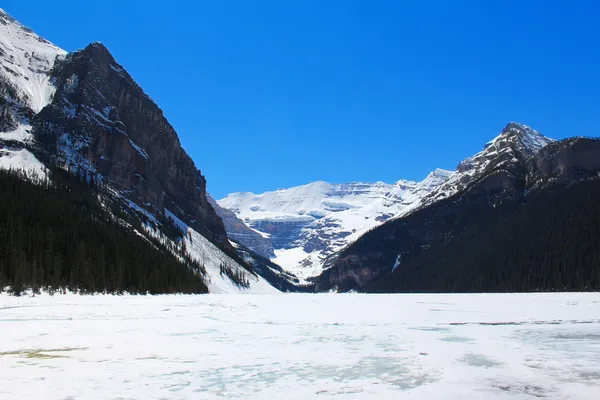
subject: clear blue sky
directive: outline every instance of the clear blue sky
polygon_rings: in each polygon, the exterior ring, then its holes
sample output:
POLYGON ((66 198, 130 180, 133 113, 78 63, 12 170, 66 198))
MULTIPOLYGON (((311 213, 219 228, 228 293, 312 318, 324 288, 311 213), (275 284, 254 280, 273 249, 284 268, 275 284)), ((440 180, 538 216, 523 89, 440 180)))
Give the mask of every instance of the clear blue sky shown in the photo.
POLYGON ((554 139, 574 135, 600 135, 600 6, 596 1, 514 0, 495 1, 339 0, 266 1, 145 1, 17 0, 2 6, 6 11, 51 41, 69 51, 84 47, 88 42, 101 41, 159 105, 178 132, 184 146, 208 180, 208 188, 218 199, 231 191, 264 191, 322 180, 331 182, 421 179, 435 167, 453 169, 460 160, 476 152, 511 120, 528 124, 554 139))

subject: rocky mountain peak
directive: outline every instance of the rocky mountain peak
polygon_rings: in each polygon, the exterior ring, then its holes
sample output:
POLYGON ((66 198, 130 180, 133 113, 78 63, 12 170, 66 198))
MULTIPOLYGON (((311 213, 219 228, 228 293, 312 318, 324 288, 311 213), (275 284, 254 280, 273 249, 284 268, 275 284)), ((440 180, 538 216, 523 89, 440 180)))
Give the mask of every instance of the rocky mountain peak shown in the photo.
POLYGON ((526 125, 515 122, 509 122, 498 137, 488 144, 489 145, 497 144, 500 145, 506 145, 513 144, 515 149, 525 156, 528 157, 532 156, 538 152, 541 148, 550 143, 553 142, 553 139, 548 138, 536 130, 526 125))
POLYGON ((48 105, 33 118, 33 135, 42 143, 50 144, 48 152, 58 165, 73 172, 110 184, 126 198, 155 214, 163 214, 167 210, 209 239, 226 247, 230 247, 221 219, 216 214, 206 197, 206 180, 182 147, 176 132, 164 116, 162 111, 114 58, 103 44, 96 42, 61 59, 51 71, 50 81, 55 91, 48 105))
POLYGON ((524 169, 525 162, 535 155, 545 146, 555 140, 546 137, 534 129, 526 125, 515 122, 510 122, 502 130, 500 134, 486 144, 483 150, 459 163, 456 172, 447 171, 438 169, 429 175, 424 182, 433 181, 432 189, 410 208, 404 209, 400 215, 406 215, 416 210, 427 206, 452 195, 466 188, 474 182, 494 171, 503 170, 524 169))
POLYGON ((457 170, 460 173, 468 173, 472 174, 500 166, 519 161, 524 161, 534 155, 543 147, 553 141, 553 139, 547 138, 539 132, 525 125, 514 122, 510 122, 505 127, 500 134, 485 145, 483 150, 475 155, 464 160, 458 165, 457 170))
POLYGON ((455 171, 451 171, 438 168, 435 169, 435 170, 428 174, 428 175, 425 179, 425 181, 434 181, 432 180, 440 181, 440 180, 444 181, 454 174, 455 171))

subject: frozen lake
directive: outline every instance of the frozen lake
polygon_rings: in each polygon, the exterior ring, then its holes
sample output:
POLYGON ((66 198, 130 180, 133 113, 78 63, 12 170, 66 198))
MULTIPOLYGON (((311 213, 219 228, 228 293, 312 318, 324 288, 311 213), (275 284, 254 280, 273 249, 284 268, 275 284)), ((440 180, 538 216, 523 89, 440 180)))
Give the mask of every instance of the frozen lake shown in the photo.
POLYGON ((221 295, 136 297, 59 295, 16 298, 0 295, 0 399, 342 399, 600 399, 600 294, 426 295, 321 295, 221 295))

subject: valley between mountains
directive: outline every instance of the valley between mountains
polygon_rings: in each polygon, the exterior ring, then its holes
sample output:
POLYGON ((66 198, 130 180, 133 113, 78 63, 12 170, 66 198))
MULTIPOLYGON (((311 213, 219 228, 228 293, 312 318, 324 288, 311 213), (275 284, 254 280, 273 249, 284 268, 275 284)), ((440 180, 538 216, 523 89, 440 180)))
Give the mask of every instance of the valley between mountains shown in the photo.
POLYGON ((265 193, 233 193, 215 200, 207 192, 207 179, 182 147, 177 134, 162 111, 100 42, 70 53, 54 45, 0 10, 0 169, 5 208, 0 217, 0 287, 19 295, 25 289, 93 293, 260 293, 334 291, 386 292, 543 291, 600 290, 600 178, 600 139, 576 136, 557 142, 525 124, 510 122, 474 155, 462 161, 454 171, 435 169, 421 181, 357 182, 334 184, 321 181, 265 193), (64 222, 70 229, 50 229, 58 221, 64 222))

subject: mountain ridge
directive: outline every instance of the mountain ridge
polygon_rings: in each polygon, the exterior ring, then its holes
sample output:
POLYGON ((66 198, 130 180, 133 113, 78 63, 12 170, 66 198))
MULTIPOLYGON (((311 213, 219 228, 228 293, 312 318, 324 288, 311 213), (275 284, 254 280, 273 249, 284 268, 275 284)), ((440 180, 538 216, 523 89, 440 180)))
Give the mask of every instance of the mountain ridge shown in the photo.
POLYGON ((272 259, 297 275, 309 280, 332 265, 338 253, 368 231, 388 220, 405 216, 426 207, 463 190, 472 182, 476 181, 492 170, 500 168, 518 159, 525 160, 553 141, 527 125, 516 122, 509 122, 496 137, 485 144, 483 150, 459 162, 456 172, 438 168, 434 170, 420 183, 401 179, 393 184, 379 182, 369 183, 357 182, 342 184, 331 184, 322 180, 286 189, 280 189, 259 194, 248 192, 232 193, 216 202, 222 207, 231 211, 252 230, 268 235, 273 242, 276 255, 272 259), (361 218, 374 219, 375 223, 361 223, 345 221, 337 216, 356 208, 356 204, 343 204, 336 192, 344 192, 343 188, 349 188, 351 193, 353 187, 384 188, 383 193, 378 193, 372 198, 363 199, 361 218), (384 206, 378 209, 376 205, 389 201, 387 213, 384 206))
POLYGON ((409 207, 423 195, 431 190, 452 175, 452 171, 437 169, 420 182, 409 181, 401 179, 392 184, 379 181, 374 183, 356 182, 333 184, 323 181, 318 181, 286 189, 280 189, 259 194, 248 192, 237 192, 217 201, 220 206, 231 211, 250 228, 266 235, 271 239, 276 256, 271 259, 281 265, 287 270, 305 279, 320 273, 322 266, 326 259, 365 232, 384 221, 395 216, 402 208, 409 207))
MULTIPOLYGON (((98 194, 91 207, 104 207, 105 218, 120 220, 117 225, 149 240, 158 240, 178 258, 190 257, 202 267, 195 270, 212 293, 279 292, 256 273, 257 269, 269 273, 273 265, 257 260, 246 262, 229 240, 221 220, 207 200, 206 179, 182 147, 177 134, 161 110, 100 42, 94 42, 82 49, 68 53, 37 35, 3 11, 0 16, 0 168, 16 170, 35 170, 37 177, 31 182, 48 182, 50 189, 58 177, 56 167, 73 175, 76 182, 83 182, 98 194), (141 227, 132 229, 132 224, 117 215, 125 215, 141 227)), ((66 260, 70 254, 61 254, 66 260)), ((285 287, 293 290, 293 284, 285 287)))

